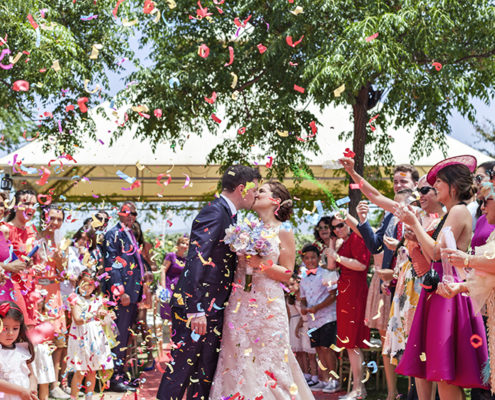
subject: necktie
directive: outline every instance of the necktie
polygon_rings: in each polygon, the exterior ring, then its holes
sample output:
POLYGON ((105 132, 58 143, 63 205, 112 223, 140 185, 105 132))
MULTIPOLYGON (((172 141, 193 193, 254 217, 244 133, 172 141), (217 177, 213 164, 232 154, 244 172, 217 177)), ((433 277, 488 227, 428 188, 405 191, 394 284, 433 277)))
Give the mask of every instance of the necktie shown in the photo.
POLYGON ((134 236, 132 231, 128 231, 129 234, 131 239, 138 262, 140 268, 141 276, 141 280, 143 280, 144 276, 144 267, 142 261, 141 256, 139 252, 139 246, 134 236))

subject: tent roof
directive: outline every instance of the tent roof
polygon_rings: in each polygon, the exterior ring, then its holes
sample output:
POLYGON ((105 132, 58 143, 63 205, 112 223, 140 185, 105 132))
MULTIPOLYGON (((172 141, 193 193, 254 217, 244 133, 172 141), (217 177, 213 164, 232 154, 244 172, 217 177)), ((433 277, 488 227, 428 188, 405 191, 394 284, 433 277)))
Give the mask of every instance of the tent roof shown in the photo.
MULTIPOLYGON (((222 122, 220 132, 216 137, 205 130, 202 137, 191 136, 186 142, 183 148, 174 150, 166 143, 158 144, 154 153, 148 141, 134 138, 135 127, 129 127, 110 147, 110 140, 116 127, 114 115, 108 120, 92 110, 90 114, 97 126, 96 141, 88 137, 83 140, 83 145, 75 150, 72 156, 77 162, 62 160, 64 165, 61 169, 58 161, 50 167, 52 172, 46 185, 41 188, 34 183, 39 179, 39 173, 24 175, 13 173, 15 180, 25 179, 39 191, 46 191, 50 188, 54 188, 56 194, 61 194, 71 201, 86 200, 102 196, 112 200, 135 199, 151 201, 176 200, 183 201, 204 199, 205 195, 215 193, 219 176, 219 165, 206 165, 206 157, 212 149, 226 138, 235 136, 236 132, 225 132, 226 122, 222 122), (126 190, 131 186, 116 174, 119 170, 130 177, 138 179, 142 183, 138 189, 126 190), (171 183, 166 187, 157 185, 157 176, 168 173, 172 176, 171 183), (186 185, 186 175, 190 177, 191 183, 186 185)), ((316 138, 321 148, 321 154, 306 153, 307 162, 311 167, 316 178, 323 181, 342 180, 343 173, 335 175, 335 171, 324 168, 325 162, 340 158, 349 144, 338 140, 337 132, 352 130, 352 123, 349 119, 350 109, 329 107, 321 112, 313 111, 318 117, 321 124, 316 138)), ((15 154, 25 167, 46 167, 50 161, 57 158, 53 151, 43 152, 43 142, 35 140, 16 151, 0 159, 0 167, 12 172, 12 164, 15 154)), ((386 133, 394 138, 394 142, 390 145, 396 164, 409 163, 409 153, 415 136, 405 130, 390 130, 386 133)), ((492 159, 486 155, 451 137, 447 137, 448 155, 473 154, 478 160, 478 164, 492 159)), ((414 164, 423 173, 444 157, 439 149, 433 149, 430 155, 423 157, 414 164)), ((259 162, 263 166, 270 154, 260 149, 254 149, 260 156, 259 162)), ((316 189, 311 183, 305 183, 307 189, 316 189)))

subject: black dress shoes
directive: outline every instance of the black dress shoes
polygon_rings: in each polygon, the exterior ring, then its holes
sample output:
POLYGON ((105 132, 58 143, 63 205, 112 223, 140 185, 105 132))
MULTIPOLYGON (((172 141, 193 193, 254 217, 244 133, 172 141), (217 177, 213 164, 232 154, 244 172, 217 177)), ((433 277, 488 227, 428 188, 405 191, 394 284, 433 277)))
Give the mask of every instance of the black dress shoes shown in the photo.
POLYGON ((122 382, 112 382, 110 385, 109 391, 113 392, 124 393, 128 391, 133 392, 137 391, 136 390, 136 388, 132 387, 127 385, 122 382))

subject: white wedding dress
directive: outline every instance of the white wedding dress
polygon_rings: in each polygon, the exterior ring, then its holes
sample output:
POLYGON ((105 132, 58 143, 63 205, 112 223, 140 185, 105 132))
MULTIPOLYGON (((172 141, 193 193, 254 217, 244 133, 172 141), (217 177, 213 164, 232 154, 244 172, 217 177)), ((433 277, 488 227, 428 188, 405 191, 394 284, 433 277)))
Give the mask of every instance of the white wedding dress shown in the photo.
MULTIPOLYGON (((282 283, 271 279, 259 271, 253 274, 251 292, 243 291, 246 271, 244 266, 238 266, 234 278, 234 287, 224 314, 223 334, 219 359, 209 398, 211 400, 219 400, 237 394, 236 399, 262 400, 315 400, 311 392, 290 347, 289 338, 289 325, 282 283)), ((278 228, 273 237, 275 252, 268 257, 276 264, 279 256, 278 228)))

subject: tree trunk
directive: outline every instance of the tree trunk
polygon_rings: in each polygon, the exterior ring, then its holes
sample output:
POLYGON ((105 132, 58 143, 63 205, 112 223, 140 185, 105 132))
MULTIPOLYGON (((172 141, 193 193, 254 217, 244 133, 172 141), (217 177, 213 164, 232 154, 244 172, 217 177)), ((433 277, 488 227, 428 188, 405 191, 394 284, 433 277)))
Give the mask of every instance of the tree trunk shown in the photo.
MULTIPOLYGON (((366 126, 368 119, 367 107, 368 103, 368 93, 370 85, 368 84, 360 89, 355 99, 355 103, 353 106, 354 128, 353 145, 353 151, 355 154, 354 161, 355 159, 355 171, 363 177, 365 148, 367 135, 366 126)), ((355 217, 357 217, 356 210, 357 205, 361 199, 361 194, 360 190, 351 190, 349 187, 349 195, 350 199, 349 208, 349 212, 355 217)))

